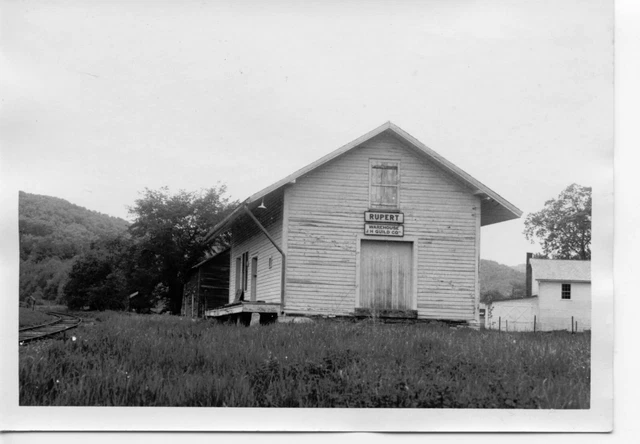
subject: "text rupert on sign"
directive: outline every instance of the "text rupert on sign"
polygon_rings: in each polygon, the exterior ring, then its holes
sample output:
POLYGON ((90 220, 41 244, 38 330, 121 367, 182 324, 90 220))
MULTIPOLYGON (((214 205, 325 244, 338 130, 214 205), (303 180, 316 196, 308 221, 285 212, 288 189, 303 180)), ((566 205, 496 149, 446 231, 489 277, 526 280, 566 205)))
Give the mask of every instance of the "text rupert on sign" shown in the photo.
POLYGON ((365 222, 379 222, 396 223, 400 223, 400 224, 404 223, 404 214, 402 213, 373 212, 367 211, 365 214, 365 222))

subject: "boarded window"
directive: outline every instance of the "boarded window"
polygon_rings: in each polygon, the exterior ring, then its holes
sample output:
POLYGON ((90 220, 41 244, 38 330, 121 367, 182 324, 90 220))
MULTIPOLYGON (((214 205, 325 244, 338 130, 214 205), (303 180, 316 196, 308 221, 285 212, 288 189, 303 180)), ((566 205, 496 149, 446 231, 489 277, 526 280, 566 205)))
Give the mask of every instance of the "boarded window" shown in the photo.
POLYGON ((391 161, 371 160, 370 183, 370 202, 372 207, 379 208, 397 208, 399 199, 399 162, 395 161, 391 161))
POLYGON ((561 295, 562 299, 571 299, 571 284, 562 284, 561 295))

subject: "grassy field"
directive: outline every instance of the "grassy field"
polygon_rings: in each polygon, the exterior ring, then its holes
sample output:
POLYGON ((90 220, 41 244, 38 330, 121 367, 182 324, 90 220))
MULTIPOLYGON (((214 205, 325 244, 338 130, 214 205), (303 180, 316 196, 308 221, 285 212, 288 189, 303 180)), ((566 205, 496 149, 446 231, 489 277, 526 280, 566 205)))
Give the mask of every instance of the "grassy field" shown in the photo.
POLYGON ((20 307, 19 310, 19 328, 41 325, 50 322, 54 321, 56 318, 47 314, 39 309, 31 310, 30 308, 20 307))
POLYGON ((276 324, 254 328, 221 325, 166 316, 121 314, 107 312, 90 315, 67 341, 51 340, 20 347, 20 405, 123 406, 340 407, 499 408, 589 409, 590 389, 590 335, 586 333, 503 333, 453 329, 441 324, 409 325, 320 321, 309 324, 276 324))

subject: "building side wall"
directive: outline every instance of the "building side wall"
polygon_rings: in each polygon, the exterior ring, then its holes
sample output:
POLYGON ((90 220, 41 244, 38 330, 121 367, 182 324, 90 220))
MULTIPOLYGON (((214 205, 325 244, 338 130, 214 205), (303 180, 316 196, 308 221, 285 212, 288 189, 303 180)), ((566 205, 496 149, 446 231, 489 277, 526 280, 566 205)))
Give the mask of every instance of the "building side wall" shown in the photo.
MULTIPOLYGON (((245 300, 250 300, 251 290, 253 283, 251 277, 251 261, 253 257, 258 257, 258 265, 256 297, 256 301, 272 302, 279 303, 281 298, 281 272, 282 256, 251 218, 245 215, 237 219, 232 228, 232 239, 229 280, 229 302, 234 302, 236 291, 236 259, 246 252, 249 252, 249 269, 248 288, 245 293, 245 300), (271 257, 271 267, 268 266, 271 257)), ((283 195, 281 194, 264 200, 266 210, 257 209, 252 212, 258 219, 278 245, 282 245, 282 223, 283 195)))
POLYGON ((536 278, 536 273, 534 268, 532 266, 532 271, 531 276, 532 274, 531 281, 531 285, 532 287, 531 292, 532 296, 537 296, 539 293, 539 282, 536 278))
POLYGON ((225 251, 200 267, 200 288, 199 301, 200 305, 198 311, 199 316, 204 316, 205 311, 224 305, 228 302, 229 284, 229 275, 230 271, 229 266, 229 251, 225 251))
POLYGON ((561 282, 540 281, 539 286, 540 314, 541 330, 571 330, 571 321, 572 315, 579 331, 587 330, 591 328, 591 283, 586 283, 564 282, 571 284, 571 299, 561 299, 561 282))
MULTIPOLYGON (((365 211, 369 210, 369 159, 400 160, 400 182, 399 211, 404 213, 404 237, 416 239, 413 248, 417 250, 417 263, 414 267, 417 273, 417 308, 419 318, 477 321, 477 249, 476 240, 480 201, 467 187, 392 136, 385 134, 371 140, 298 179, 295 185, 286 189, 287 211, 287 271, 285 312, 294 313, 347 315, 354 312, 357 291, 356 282, 358 236, 363 237, 365 211)), ((365 236, 374 240, 382 238, 374 236, 365 236)))

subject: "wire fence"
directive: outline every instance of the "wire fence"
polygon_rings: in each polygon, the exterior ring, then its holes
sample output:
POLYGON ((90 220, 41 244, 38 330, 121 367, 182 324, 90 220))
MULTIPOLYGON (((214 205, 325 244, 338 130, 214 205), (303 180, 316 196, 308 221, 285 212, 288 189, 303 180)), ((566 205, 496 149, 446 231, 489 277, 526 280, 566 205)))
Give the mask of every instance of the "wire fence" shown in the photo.
POLYGON ((519 317, 515 318, 511 317, 493 316, 482 319, 480 323, 482 328, 504 332, 537 332, 546 331, 565 330, 574 333, 590 330, 590 323, 582 317, 573 316, 561 319, 555 319, 552 321, 541 321, 536 314, 531 317, 519 317))

